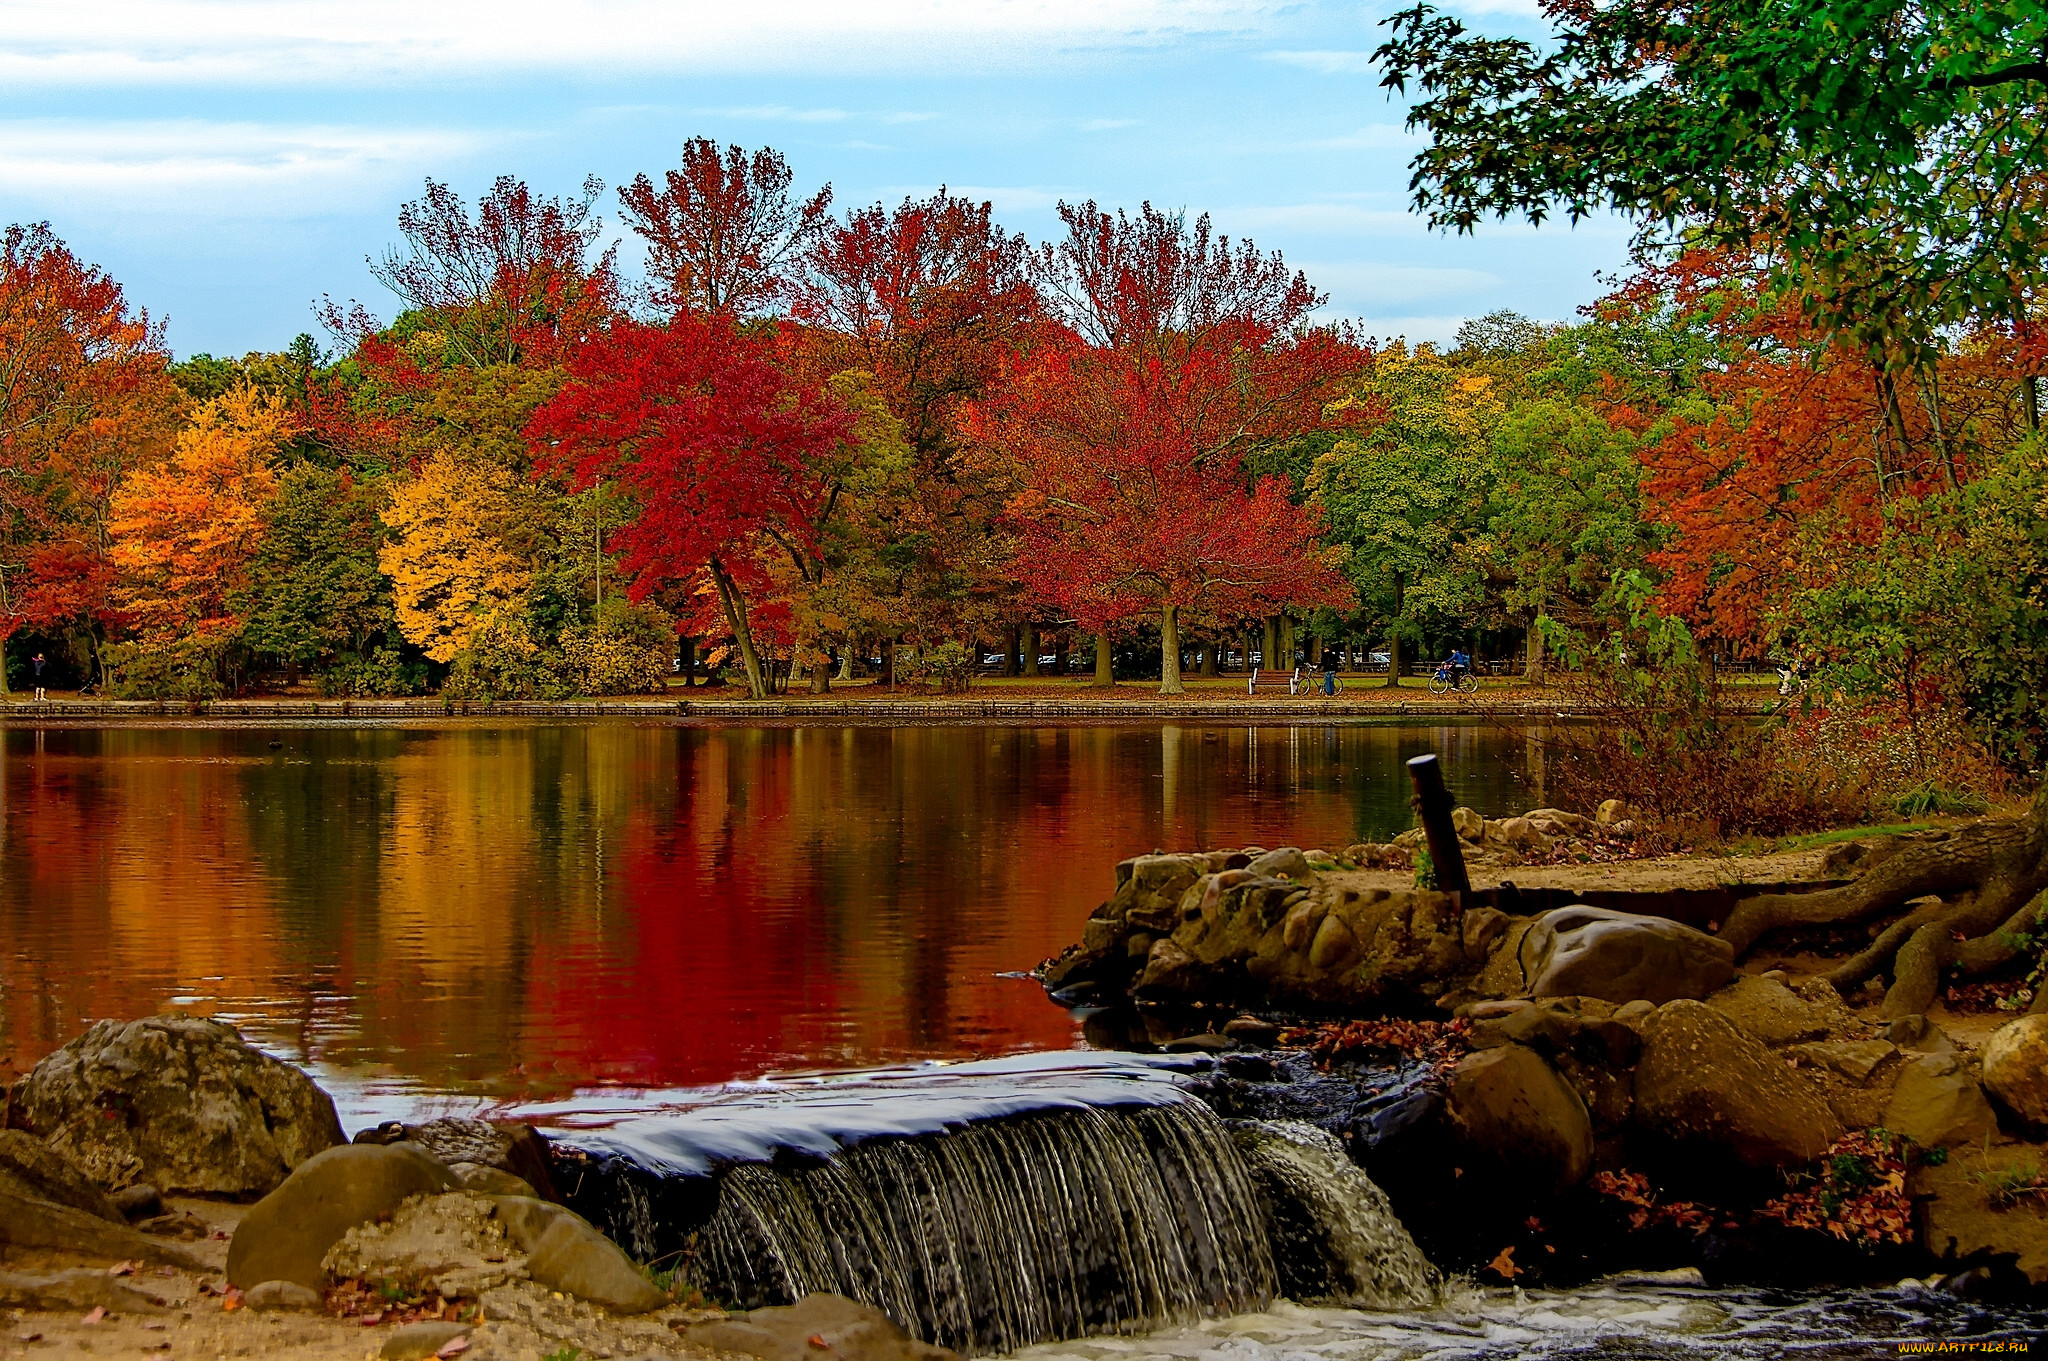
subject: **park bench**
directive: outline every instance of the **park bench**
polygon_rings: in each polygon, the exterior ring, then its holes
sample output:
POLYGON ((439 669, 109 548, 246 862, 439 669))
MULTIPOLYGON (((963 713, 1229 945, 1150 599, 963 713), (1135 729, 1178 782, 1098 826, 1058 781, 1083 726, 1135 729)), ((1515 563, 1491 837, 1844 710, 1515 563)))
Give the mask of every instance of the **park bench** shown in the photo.
POLYGON ((1307 686, 1320 683, 1320 675, 1312 676, 1298 668, 1292 672, 1268 671, 1255 667, 1248 680, 1247 695, 1255 696, 1261 693, 1294 695, 1308 692, 1307 686))

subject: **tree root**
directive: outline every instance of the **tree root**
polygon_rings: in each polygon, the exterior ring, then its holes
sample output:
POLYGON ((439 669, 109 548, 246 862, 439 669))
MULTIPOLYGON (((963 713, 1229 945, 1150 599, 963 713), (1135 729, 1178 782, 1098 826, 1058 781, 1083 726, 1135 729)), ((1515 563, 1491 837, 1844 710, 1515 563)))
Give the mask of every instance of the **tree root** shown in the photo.
POLYGON ((1885 929, 1869 947, 1836 967, 1827 978, 1844 993, 1890 964, 1893 982, 1882 1008, 1888 1018, 1924 1012, 1939 992, 1943 973, 1953 966, 1975 973, 2012 960, 2019 947, 2012 939, 2048 912, 2048 785, 2044 785, 2024 818, 1980 821, 1943 835, 1915 840, 1847 886, 1813 893, 1762 895, 1739 903, 1719 932, 1740 957, 1769 931, 1796 926, 1851 924, 1900 909, 1930 895, 1947 901, 1917 906, 1885 929))

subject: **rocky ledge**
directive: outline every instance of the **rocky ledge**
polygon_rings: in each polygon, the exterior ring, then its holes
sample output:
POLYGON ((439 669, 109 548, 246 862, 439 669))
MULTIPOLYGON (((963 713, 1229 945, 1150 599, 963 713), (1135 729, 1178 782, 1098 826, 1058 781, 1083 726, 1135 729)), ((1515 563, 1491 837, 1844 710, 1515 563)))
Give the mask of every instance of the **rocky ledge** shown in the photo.
POLYGON ((346 1141, 331 1098, 298 1069, 262 1053, 226 1024, 168 1014, 131 1023, 101 1022, 39 1064, 9 1089, 0 1126, 0 1302, 19 1323, 15 1339, 111 1354, 175 1351, 360 1359, 368 1342, 377 1357, 667 1356, 741 1353, 785 1361, 824 1341, 853 1361, 942 1361, 953 1354, 914 1342, 878 1312, 833 1296, 734 1317, 677 1294, 671 1278, 639 1264, 561 1201, 546 1140, 530 1126, 457 1119, 375 1126, 346 1141))
POLYGON ((1421 1084, 1402 1079, 1396 1107, 1350 1095, 1324 1106, 1328 1125, 1385 1188, 1432 1258, 1492 1280, 1547 1280, 1619 1267, 1694 1264, 1718 1279, 1781 1282, 1937 1276, 1977 1288, 2048 1288, 2048 1015, 1945 1029, 1924 1015, 1884 1018, 1875 993, 1845 1002, 1810 955, 1742 975, 1729 944, 1673 916, 1721 911, 1748 892, 1826 885, 1881 863, 1893 848, 1884 837, 1772 861, 1604 862, 1590 853, 1504 883, 1501 862, 1521 850, 1611 844, 1625 810, 1605 822, 1544 812, 1499 823, 1459 815, 1477 892, 1461 896, 1415 888, 1413 873, 1386 869, 1400 845, 1140 855, 1117 866, 1115 892, 1090 916, 1082 942, 1039 968, 1055 999, 1082 1008, 1097 1042, 1217 1051, 1246 1080, 1223 1083, 1225 1113, 1261 1114, 1293 1099, 1262 1090, 1275 1058, 1300 1087, 1301 1063, 1370 1095, 1398 1090, 1387 1075, 1428 1067, 1421 1084), (1640 904, 1672 894, 1673 917, 1573 902, 1573 896, 1617 898, 1640 904))

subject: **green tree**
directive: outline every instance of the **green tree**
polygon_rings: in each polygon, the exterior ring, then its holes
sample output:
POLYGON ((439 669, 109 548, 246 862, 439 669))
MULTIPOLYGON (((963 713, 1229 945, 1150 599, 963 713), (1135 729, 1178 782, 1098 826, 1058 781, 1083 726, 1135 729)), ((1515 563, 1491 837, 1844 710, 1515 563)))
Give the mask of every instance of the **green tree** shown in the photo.
POLYGON ((256 653, 278 659, 295 677, 301 668, 327 669, 346 658, 352 663, 371 656, 379 645, 395 651, 392 590, 377 563, 384 530, 379 516, 386 497, 381 483, 354 476, 351 471, 300 464, 284 473, 267 512, 267 528, 250 573, 249 586, 240 603, 243 642, 256 653))

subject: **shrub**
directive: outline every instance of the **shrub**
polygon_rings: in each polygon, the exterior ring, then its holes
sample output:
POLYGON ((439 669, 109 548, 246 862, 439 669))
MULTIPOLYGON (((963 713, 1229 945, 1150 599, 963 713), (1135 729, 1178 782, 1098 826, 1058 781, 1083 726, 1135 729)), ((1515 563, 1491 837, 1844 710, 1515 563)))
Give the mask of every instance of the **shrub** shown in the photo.
POLYGON ((447 698, 475 700, 551 700, 565 698, 575 693, 559 651, 545 648, 534 638, 527 619, 515 611, 501 610, 475 628, 468 645, 451 664, 442 692, 447 698))
POLYGON ((215 698, 225 692, 220 670, 224 644, 200 636, 166 644, 134 642, 107 645, 103 654, 113 695, 122 699, 201 701, 215 698))
POLYGON ((920 646, 904 671, 907 680, 928 685, 940 693, 962 693, 968 689, 978 660, 973 650, 953 639, 920 646))
POLYGON ((417 695, 425 689, 426 667, 419 663, 406 663, 397 650, 379 646, 367 655, 352 652, 339 654, 332 665, 318 676, 322 694, 330 697, 369 698, 417 695))

